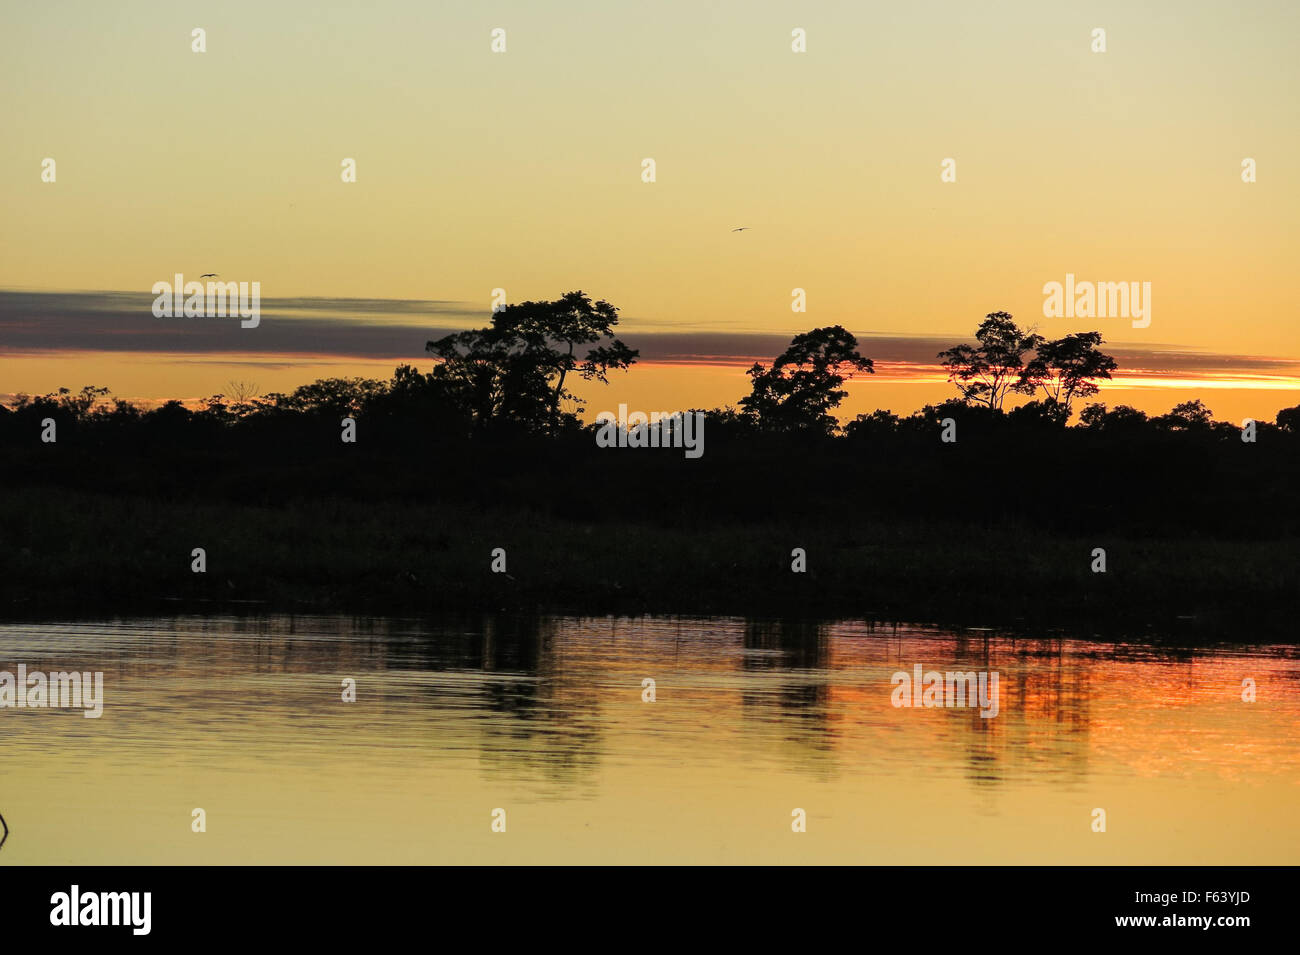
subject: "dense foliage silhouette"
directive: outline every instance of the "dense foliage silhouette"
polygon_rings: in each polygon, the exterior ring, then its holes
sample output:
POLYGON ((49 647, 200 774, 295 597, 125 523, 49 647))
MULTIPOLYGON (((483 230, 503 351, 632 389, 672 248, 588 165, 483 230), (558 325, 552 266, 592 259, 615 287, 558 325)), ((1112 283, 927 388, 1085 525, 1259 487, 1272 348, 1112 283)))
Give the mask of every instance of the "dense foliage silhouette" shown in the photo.
POLYGON ((901 417, 883 409, 836 422, 846 376, 872 370, 853 337, 838 325, 801 334, 770 366, 756 364, 738 408, 700 409, 705 417, 705 454, 691 461, 678 449, 600 449, 564 386, 573 373, 602 381, 637 357, 612 335, 617 311, 575 292, 553 303, 527 303, 499 312, 491 327, 430 343, 442 360, 428 373, 400 365, 390 380, 322 379, 285 394, 212 396, 192 408, 174 400, 143 410, 95 386, 18 399, 0 412, 6 493, 0 497, 0 613, 150 603, 162 598, 377 610, 518 604, 578 609, 756 611, 996 620, 1116 617, 1127 622, 1224 616, 1290 621, 1299 568, 1300 406, 1255 425, 1254 443, 1195 400, 1153 417, 1130 407, 1087 404, 1071 420, 1070 409, 1115 368, 1094 332, 1051 342, 1018 330, 1005 312, 988 316, 976 345, 947 350, 959 397, 901 417), (511 554, 509 577, 487 573, 487 551, 501 545, 511 554), (191 575, 187 556, 196 545, 208 549, 211 574, 191 575), (1098 546, 1109 552, 1108 574, 1090 574, 1089 555, 1098 546), (808 549, 809 574, 790 573, 790 550, 808 549), (1000 405, 1011 392, 1040 396, 1007 411, 1000 405), (339 440, 344 416, 356 420, 356 444, 339 440), (47 418, 57 423, 57 442, 39 439, 47 418), (946 423, 955 426, 956 442, 940 441, 946 423))

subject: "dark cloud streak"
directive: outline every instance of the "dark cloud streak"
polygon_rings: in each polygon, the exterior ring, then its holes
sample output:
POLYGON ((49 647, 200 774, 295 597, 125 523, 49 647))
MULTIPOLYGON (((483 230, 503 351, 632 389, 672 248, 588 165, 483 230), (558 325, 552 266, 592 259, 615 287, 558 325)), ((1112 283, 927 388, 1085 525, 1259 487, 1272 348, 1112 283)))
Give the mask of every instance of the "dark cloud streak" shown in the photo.
MULTIPOLYGON (((231 355, 284 362, 313 359, 425 361, 425 342, 460 329, 487 324, 487 310, 464 302, 325 298, 263 299, 260 326, 244 330, 236 318, 155 318, 151 310, 154 296, 146 293, 102 292, 51 292, 0 290, 0 348, 10 356, 73 352, 146 353, 186 356, 231 355)), ((619 334, 647 362, 746 365, 755 360, 769 361, 787 346, 790 335, 740 332, 710 332, 637 330, 637 322, 619 334)), ((1153 345, 1143 348, 1108 346, 1124 371, 1201 374, 1224 372, 1295 375, 1300 372, 1298 360, 1201 352, 1173 346, 1153 345)), ((858 336, 863 352, 878 361, 935 366, 937 352, 958 342, 943 336, 862 335, 858 336)))

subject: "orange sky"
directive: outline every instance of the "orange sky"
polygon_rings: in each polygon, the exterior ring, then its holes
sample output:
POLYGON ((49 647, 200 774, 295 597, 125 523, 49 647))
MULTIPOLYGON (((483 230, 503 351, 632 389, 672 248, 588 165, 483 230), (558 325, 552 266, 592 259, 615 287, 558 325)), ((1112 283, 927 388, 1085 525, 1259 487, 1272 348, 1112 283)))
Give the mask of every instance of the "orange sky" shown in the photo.
MULTIPOLYGON (((75 389, 84 384, 104 384, 144 404, 155 404, 170 396, 191 400, 218 393, 232 393, 232 382, 253 385, 258 393, 286 391, 315 378, 360 376, 387 379, 396 365, 405 362, 427 370, 432 364, 423 356, 355 360, 331 356, 294 355, 287 361, 268 360, 266 355, 199 354, 171 355, 64 351, 55 354, 0 358, 0 373, 10 392, 44 393, 63 383, 75 389), (133 391, 120 385, 123 380, 129 384, 148 384, 148 390, 133 391)), ((1300 374, 1137 371, 1120 373, 1092 400, 1131 405, 1155 415, 1169 410, 1175 403, 1200 398, 1214 411, 1216 418, 1238 422, 1247 417, 1271 421, 1279 409, 1300 405, 1300 374)), ((578 382, 573 390, 588 403, 584 419, 625 402, 632 410, 678 410, 683 408, 735 406, 749 388, 745 370, 753 362, 739 357, 724 363, 716 359, 686 362, 676 360, 640 362, 628 372, 612 375, 608 387, 578 382)), ((840 409, 841 420, 882 407, 904 415, 957 394, 938 364, 876 361, 876 373, 848 382, 849 395, 840 409)))
MULTIPOLYGON (((663 1, 653 10, 620 4, 430 3, 396 0, 381 7, 232 1, 217 5, 144 0, 128 5, 74 1, 6 6, 0 21, 0 110, 0 289, 146 291, 178 272, 260 283, 265 301, 319 297, 450 302, 456 316, 422 315, 429 326, 484 324, 494 288, 516 303, 581 288, 620 307, 628 340, 649 333, 756 333, 779 337, 838 323, 861 335, 967 340, 985 313, 1004 309, 1050 337, 1097 328, 1112 347, 1290 360, 1300 356, 1294 289, 1300 207, 1299 4, 1263 0, 1245 12, 1207 0, 1094 3, 1082 8, 1020 0, 990 5, 928 0, 885 8, 837 1, 802 10, 779 0, 663 1), (1152 320, 1045 318, 1043 286, 1070 273, 1091 281, 1152 283, 1152 320), (507 29, 507 51, 491 52, 490 30, 507 29), (343 159, 357 160, 357 182, 341 181, 343 159), (792 29, 806 30, 807 52, 791 50, 792 29), (806 291, 807 312, 791 312, 792 290, 806 291), (193 29, 206 29, 205 52, 192 51, 193 29), (43 160, 56 160, 56 181, 42 181, 43 160), (1095 28, 1106 29, 1106 52, 1093 51, 1095 28), (1244 159, 1255 160, 1256 182, 1242 181, 1244 159), (642 180, 643 159, 655 159, 655 181, 642 180), (956 181, 940 177, 947 158, 955 161, 956 181)), ((396 359, 423 362, 422 341, 326 367, 302 348, 271 357, 267 323, 198 348, 144 341, 140 350, 17 347, 0 325, 0 395, 103 382, 125 397, 191 397, 221 391, 232 378, 283 391, 324 374, 388 376, 396 359)), ((1174 359, 1161 382, 1125 373, 1101 398, 1158 411, 1199 395, 1222 417, 1267 417, 1298 402, 1291 372, 1224 362, 1191 375, 1174 359)), ((666 366, 649 360, 603 391, 598 401, 664 408, 733 403, 746 391, 740 367, 666 366)), ((951 392, 913 368, 896 377, 883 372, 852 390, 848 413, 882 405, 904 413, 951 392)))

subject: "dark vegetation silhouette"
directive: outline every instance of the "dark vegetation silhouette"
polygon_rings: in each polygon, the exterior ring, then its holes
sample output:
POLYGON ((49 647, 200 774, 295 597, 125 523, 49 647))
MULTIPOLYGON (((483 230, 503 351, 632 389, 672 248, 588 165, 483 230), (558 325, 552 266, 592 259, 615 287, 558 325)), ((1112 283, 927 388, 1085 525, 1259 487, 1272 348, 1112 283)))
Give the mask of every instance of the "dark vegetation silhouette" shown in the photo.
MULTIPOLYGON (((455 333, 427 343, 426 350, 440 360, 422 384, 431 398, 457 410, 476 429, 504 426, 527 431, 552 431, 579 428, 582 403, 564 387, 571 373, 607 384, 610 371, 628 369, 639 354, 615 337, 612 329, 618 324, 617 309, 603 300, 594 303, 582 291, 574 291, 553 302, 526 302, 497 309, 488 328, 455 333), (577 349, 603 341, 580 358, 577 349)), ((418 389, 413 369, 410 384, 418 389)))
POLYGON ((861 615, 960 623, 1077 622, 1139 630, 1188 620, 1230 637, 1244 626, 1289 628, 1300 581, 1300 405, 1257 425, 1254 444, 1196 400, 1151 417, 1132 407, 1082 404, 1117 367, 1096 331, 1049 341, 1000 312, 989 314, 970 343, 940 353, 958 396, 904 417, 879 409, 840 424, 835 416, 849 378, 874 370, 853 336, 838 325, 802 332, 770 365, 754 364, 738 406, 703 411, 705 454, 688 460, 679 448, 601 449, 569 386, 575 377, 601 382, 633 365, 638 354, 616 338, 616 308, 575 291, 553 301, 503 307, 487 326, 430 342, 431 372, 400 365, 389 381, 334 377, 268 396, 237 385, 190 408, 175 400, 144 410, 95 387, 19 397, 0 412, 4 491, 0 500, 0 613, 8 616, 251 601, 253 606, 387 612, 457 608, 861 615), (498 546, 508 553, 508 574, 489 573, 489 553, 498 546), (808 551, 808 573, 789 571, 793 547, 808 551), (207 550, 208 573, 190 573, 194 547, 207 550), (1090 572, 1092 550, 1106 548, 1108 573, 1090 572), (356 419, 356 444, 339 440, 344 417, 356 419), (57 443, 39 440, 46 418, 57 424, 57 443), (947 418, 956 426, 956 443, 939 441, 947 418), (1007 411, 1010 396, 1030 399, 1007 411))
POLYGON ((831 326, 796 335, 787 349, 768 368, 757 362, 747 372, 751 380, 751 393, 740 400, 743 421, 757 430, 776 433, 807 433, 831 436, 839 427, 832 412, 848 394, 841 386, 856 373, 874 373, 873 362, 858 352, 856 338, 840 326, 831 326))

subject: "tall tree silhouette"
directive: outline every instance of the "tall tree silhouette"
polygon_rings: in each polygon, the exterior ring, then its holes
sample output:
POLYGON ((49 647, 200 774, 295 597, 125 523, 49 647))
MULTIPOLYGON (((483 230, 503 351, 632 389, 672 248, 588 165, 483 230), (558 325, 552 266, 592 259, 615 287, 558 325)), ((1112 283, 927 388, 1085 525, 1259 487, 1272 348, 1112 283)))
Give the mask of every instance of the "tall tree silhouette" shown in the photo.
POLYGON ((1048 399, 1064 408, 1064 419, 1068 420, 1073 399, 1093 397, 1099 390, 1096 380, 1111 378, 1111 372, 1118 367, 1115 359, 1098 350, 1103 341, 1101 332, 1092 331, 1071 334, 1055 341, 1044 341, 1037 345, 1035 356, 1026 366, 1023 377, 1026 384, 1043 390, 1048 399))
POLYGON ((571 292, 554 301, 525 302, 498 310, 487 328, 455 333, 427 343, 426 350, 441 360, 431 374, 480 426, 506 421, 534 429, 548 429, 562 423, 561 402, 570 399, 578 410, 583 406, 565 387, 571 373, 607 384, 609 371, 631 367, 639 354, 614 336, 613 328, 618 324, 617 309, 604 300, 594 302, 582 291, 571 292), (579 348, 603 341, 580 356, 579 348))
POLYGON ((751 393, 739 401, 746 415, 761 429, 775 431, 807 431, 830 434, 838 425, 832 412, 847 394, 841 385, 857 372, 874 373, 873 362, 858 352, 856 338, 841 326, 836 325, 817 329, 795 336, 790 345, 769 368, 757 362, 747 372, 751 379, 751 393))
POLYGON ((977 345, 957 345, 938 354, 950 378, 966 402, 1000 410, 1007 394, 1013 391, 1031 394, 1036 387, 1023 376, 1026 369, 1025 356, 1045 341, 1040 335, 1020 330, 1009 313, 1000 311, 988 314, 976 332, 977 345))

